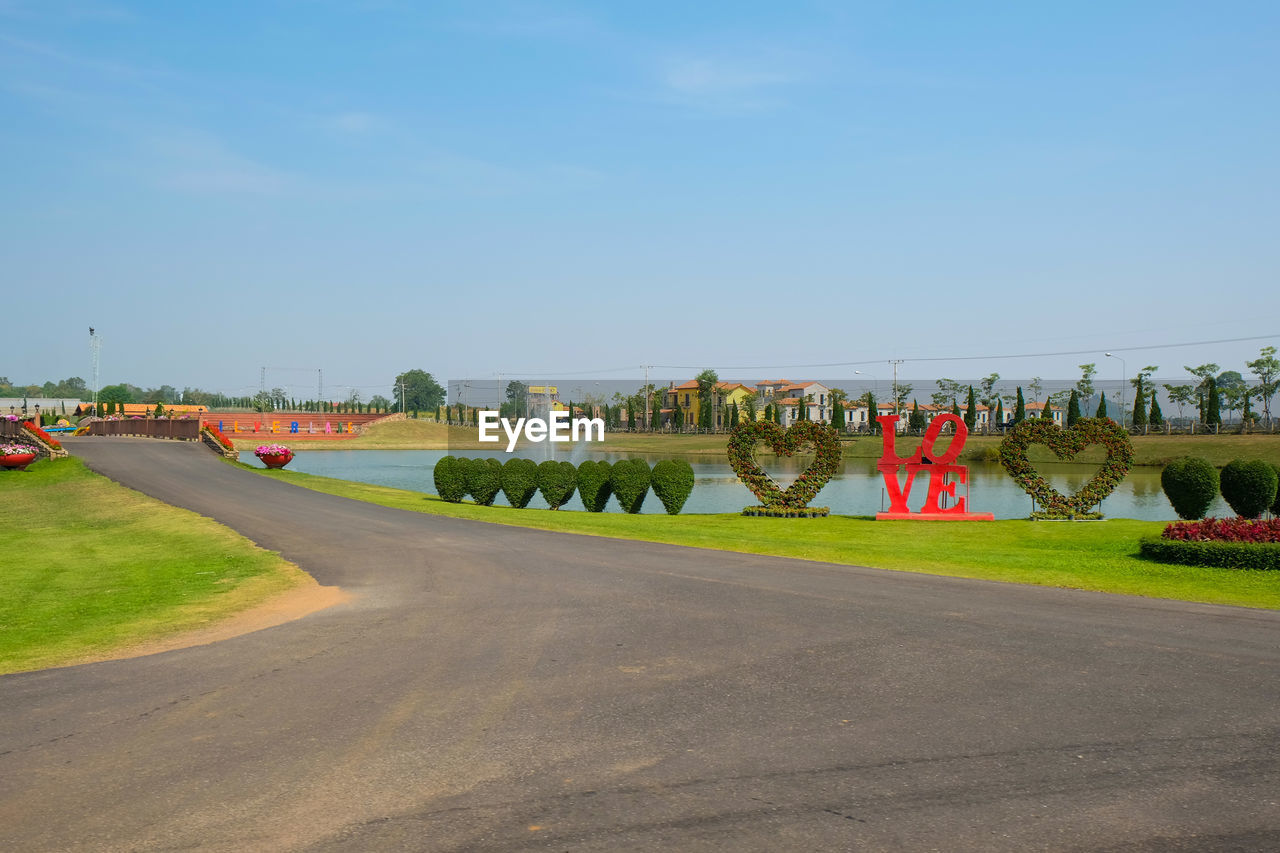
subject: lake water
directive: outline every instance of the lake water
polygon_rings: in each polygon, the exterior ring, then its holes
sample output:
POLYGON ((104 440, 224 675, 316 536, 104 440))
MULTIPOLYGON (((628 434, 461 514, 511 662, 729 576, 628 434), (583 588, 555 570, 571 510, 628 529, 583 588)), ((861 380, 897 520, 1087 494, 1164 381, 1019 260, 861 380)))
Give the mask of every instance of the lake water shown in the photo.
MULTIPOLYGON (((434 494, 432 467, 448 451, 334 450, 297 453, 289 468, 313 474, 434 494)), ((845 515, 871 515, 888 506, 881 478, 872 459, 845 459, 838 475, 832 479, 812 503, 816 506, 829 506, 833 513, 845 515)), ((737 512, 758 501, 737 479, 723 458, 687 457, 695 470, 696 485, 683 511, 691 513, 737 512)), ((1106 517, 1151 520, 1177 520, 1159 484, 1159 467, 1137 467, 1100 507, 1106 517)), ((969 510, 977 512, 992 512, 996 518, 1026 518, 1032 510, 1030 498, 1019 489, 997 463, 969 462, 969 510)), ((1098 470, 1096 465, 1055 464, 1040 466, 1056 489, 1065 494, 1076 491, 1098 470)), ((762 463, 782 486, 788 485, 807 462, 801 458, 769 459, 762 463)), ((590 458, 612 461, 638 456, 652 465, 664 456, 641 454, 593 454, 590 458)), ((927 477, 919 477, 912 493, 911 509, 919 509, 927 490, 927 477)), ((663 513, 661 502, 650 492, 643 506, 644 513, 663 513)), ((510 458, 502 451, 468 451, 468 457, 510 458)), ((1209 513, 1220 516, 1231 513, 1219 498, 1209 513)), ((251 452, 243 452, 240 459, 248 464, 261 465, 251 452)), ((540 495, 536 494, 529 506, 547 508, 540 495)), ((565 509, 583 510, 576 495, 565 509)), ((607 511, 621 512, 616 500, 611 499, 607 511)), ((507 505, 500 493, 494 504, 507 505)), ((963 494, 964 486, 957 486, 957 494, 963 494)))

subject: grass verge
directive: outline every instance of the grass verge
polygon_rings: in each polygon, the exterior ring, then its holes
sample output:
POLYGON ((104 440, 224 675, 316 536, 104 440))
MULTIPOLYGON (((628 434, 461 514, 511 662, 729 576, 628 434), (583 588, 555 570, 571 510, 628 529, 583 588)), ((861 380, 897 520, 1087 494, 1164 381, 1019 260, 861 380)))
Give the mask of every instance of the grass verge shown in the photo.
POLYGON ((0 551, 7 556, 0 577, 0 674, 75 662, 127 646, 195 628, 254 605, 307 580, 307 576, 296 567, 210 519, 165 504, 117 484, 88 470, 75 458, 38 461, 25 472, 0 473, 0 551))
POLYGON ((976 522, 885 522, 863 517, 835 516, 818 519, 747 518, 736 514, 686 515, 632 515, 483 507, 468 503, 450 504, 432 495, 293 472, 243 466, 257 473, 323 492, 405 510, 547 530, 639 540, 915 572, 1280 610, 1280 572, 1197 568, 1157 564, 1138 557, 1140 537, 1159 533, 1164 523, 1126 520, 1074 523, 1014 521, 976 522))

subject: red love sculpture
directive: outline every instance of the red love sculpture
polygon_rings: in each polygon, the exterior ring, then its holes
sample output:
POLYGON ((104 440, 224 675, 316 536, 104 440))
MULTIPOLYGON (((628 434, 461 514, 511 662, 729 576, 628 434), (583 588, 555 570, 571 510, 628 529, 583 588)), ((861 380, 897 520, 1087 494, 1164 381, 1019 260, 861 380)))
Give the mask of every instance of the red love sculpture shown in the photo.
POLYGON ((896 455, 895 446, 897 415, 885 415, 875 418, 881 424, 883 451, 877 467, 883 477, 890 502, 889 511, 876 514, 877 520, 995 520, 992 513, 972 513, 966 511, 967 497, 957 497, 955 491, 957 483, 967 486, 967 466, 954 465, 967 439, 967 428, 962 418, 949 412, 933 418, 920 446, 913 455, 905 459, 896 455), (907 504, 916 475, 926 471, 930 479, 925 503, 918 512, 912 512, 907 504), (945 453, 936 453, 935 445, 947 423, 955 424, 954 435, 945 453), (939 501, 944 494, 956 501, 953 507, 942 508, 939 501), (905 482, 899 483, 898 474, 904 467, 906 471, 905 482), (956 475, 956 481, 947 482, 950 474, 956 475))

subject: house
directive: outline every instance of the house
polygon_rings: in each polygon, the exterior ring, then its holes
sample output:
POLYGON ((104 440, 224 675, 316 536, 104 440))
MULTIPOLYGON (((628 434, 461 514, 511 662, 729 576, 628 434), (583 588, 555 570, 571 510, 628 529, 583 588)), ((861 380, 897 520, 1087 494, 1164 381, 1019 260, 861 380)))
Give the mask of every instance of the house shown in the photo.
MULTIPOLYGON (((809 381, 788 384, 774 392, 783 396, 778 402, 786 408, 789 400, 794 400, 790 407, 796 409, 796 416, 798 420, 799 401, 803 398, 807 411, 807 420, 828 424, 831 420, 832 409, 830 389, 818 382, 809 381)), ((786 421, 786 412, 784 408, 784 426, 795 421, 786 421)))
MULTIPOLYGON (((668 417, 674 417, 674 410, 679 408, 684 424, 691 426, 698 424, 701 402, 697 380, 690 380, 678 385, 671 385, 666 392, 666 405, 662 410, 664 422, 668 422, 668 417), (667 415, 668 408, 672 413, 667 415)), ((715 430, 729 427, 728 418, 731 406, 737 405, 741 418, 743 414, 745 398, 754 393, 751 388, 741 383, 721 381, 714 385, 713 416, 715 430)), ((756 412, 759 419, 763 406, 756 412)))
MULTIPOLYGON (((1063 409, 1055 405, 1045 403, 1033 402, 1025 404, 1026 418, 1029 419, 1042 417, 1045 406, 1050 405, 1053 422, 1059 426, 1065 426, 1065 413, 1063 409)), ((1012 423, 1012 415, 1006 408, 1006 423, 1012 423)))

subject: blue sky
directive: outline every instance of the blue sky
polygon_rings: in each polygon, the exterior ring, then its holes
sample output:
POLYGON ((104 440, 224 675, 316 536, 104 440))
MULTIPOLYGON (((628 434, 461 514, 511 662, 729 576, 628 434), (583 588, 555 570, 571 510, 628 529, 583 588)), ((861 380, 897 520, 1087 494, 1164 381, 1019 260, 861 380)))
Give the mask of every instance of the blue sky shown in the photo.
MULTIPOLYGON (((1237 370, 1265 344, 1280 344, 1278 103, 1280 6, 1274 3, 427 3, 327 0, 197 3, 0 0, 0 156, 4 160, 0 247, 6 293, 30 296, 32 310, 7 315, 0 375, 28 382, 88 374, 87 326, 102 334, 102 382, 256 389, 260 366, 324 368, 328 385, 376 386, 415 366, 445 378, 602 371, 632 365, 711 366, 744 379, 766 374, 840 376, 842 369, 787 369, 791 365, 904 360, 903 375, 1072 377, 1107 349, 1268 335, 1268 340, 1125 353, 1129 368, 1158 363, 1163 377, 1208 360, 1237 370), (910 359, 1073 351, 1096 355, 938 363, 910 359)), ((267 382, 311 387, 301 373, 277 372, 267 382)))

